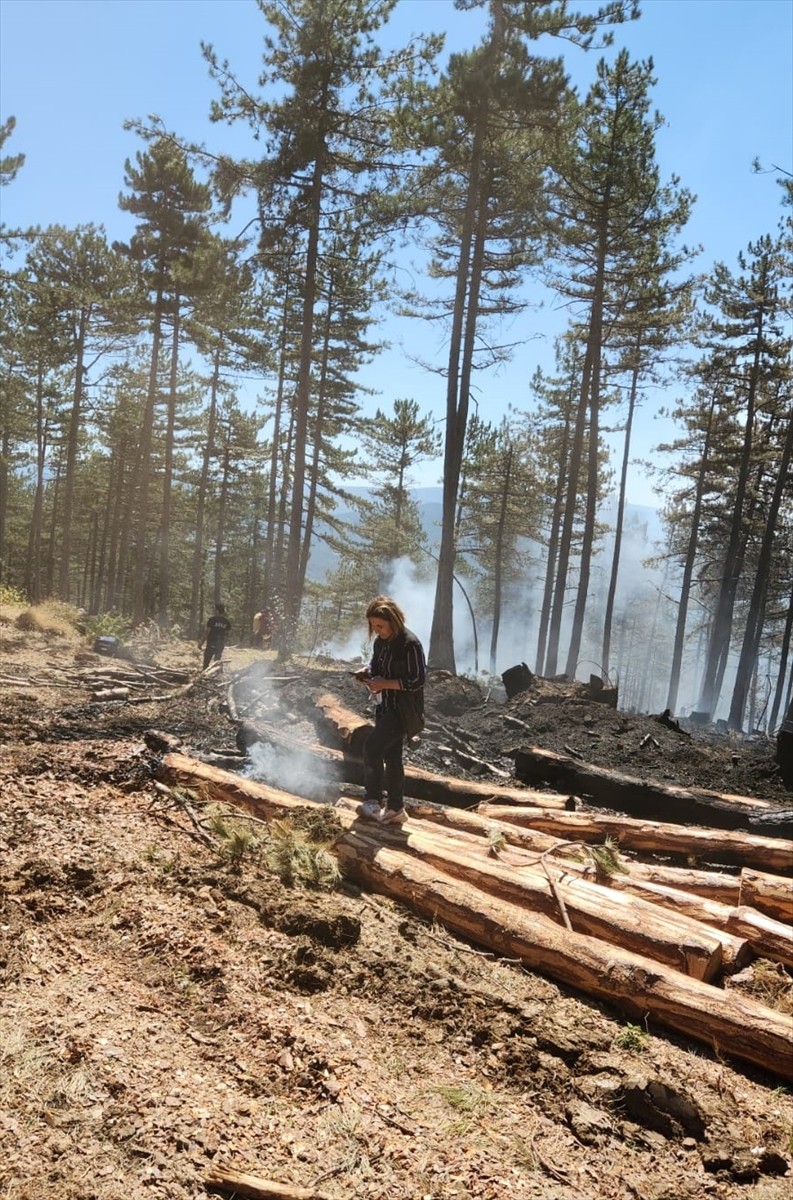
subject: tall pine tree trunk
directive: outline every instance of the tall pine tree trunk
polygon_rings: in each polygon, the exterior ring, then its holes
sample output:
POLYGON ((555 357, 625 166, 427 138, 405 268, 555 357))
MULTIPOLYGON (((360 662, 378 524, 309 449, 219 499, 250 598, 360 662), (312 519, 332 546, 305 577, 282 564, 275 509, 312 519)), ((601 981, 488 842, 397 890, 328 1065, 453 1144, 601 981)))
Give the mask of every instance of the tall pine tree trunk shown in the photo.
POLYGON ((141 622, 146 615, 146 583, 149 565, 147 541, 151 491, 151 471, 155 416, 159 382, 159 366, 162 335, 163 303, 163 293, 161 285, 156 294, 148 383, 132 494, 138 504, 134 524, 134 535, 131 606, 133 625, 141 622))
POLYGON ((754 426, 763 324, 763 317, 761 312, 755 338, 755 347, 746 404, 746 422, 732 518, 707 655, 698 709, 713 716, 719 697, 718 676, 723 677, 724 663, 731 636, 734 605, 739 581, 739 564, 748 476, 751 466, 754 437, 754 426))
POLYGON ((84 309, 80 313, 75 359, 73 397, 67 436, 67 444, 63 491, 62 531, 58 592, 61 600, 68 601, 70 597, 70 560, 71 556, 77 453, 79 439, 84 376, 85 343, 87 328, 87 316, 84 309))
POLYGON ((215 444, 217 425, 217 410, 222 350, 218 347, 215 351, 210 388, 210 397, 206 438, 202 454, 202 462, 197 497, 195 537, 192 560, 191 575, 191 593, 189 623, 189 635, 194 638, 198 636, 201 622, 203 566, 206 511, 209 487, 210 465, 216 449, 215 444))
POLYGON ((180 324, 180 299, 178 293, 173 298, 173 335, 171 351, 164 458, 162 503, 159 541, 159 591, 158 624, 164 631, 168 625, 170 601, 170 553, 172 498, 178 373, 180 324))
POLYGON ((513 452, 511 446, 508 452, 494 547, 494 590, 493 613, 490 648, 490 674, 496 674, 496 660, 502 602, 503 554, 505 526, 510 493, 513 452))
POLYGON ((577 590, 565 673, 571 679, 575 678, 581 646, 588 595, 597 516, 599 467, 599 418, 603 327, 604 283, 607 237, 609 225, 608 203, 599 229, 597 265, 589 321, 587 353, 590 363, 588 379, 589 409, 587 491, 577 590))
POLYGON ((633 421, 637 398, 638 372, 638 360, 641 346, 637 343, 636 352, 637 363, 633 367, 623 450, 614 539, 614 546, 605 613, 601 657, 601 671, 606 680, 609 676, 609 665, 611 641, 611 631, 619 571, 626 501, 627 474, 629 464, 633 421))
POLYGON ((716 403, 716 396, 712 393, 705 433, 705 439, 696 484, 696 489, 682 577, 666 707, 673 713, 676 711, 682 664, 689 601, 697 550, 705 484, 710 468, 710 448, 712 425, 716 403))
POLYGON ((284 620, 280 627, 280 655, 289 653, 296 635, 302 598, 301 579, 301 557, 303 552, 307 437, 310 402, 315 307, 318 267, 322 185, 324 172, 324 157, 319 153, 315 161, 307 205, 308 217, 308 235, 302 308, 300 353, 294 410, 294 440, 291 459, 293 466, 289 531, 286 555, 286 589, 284 599, 284 620))
MULTIPOLYGON (((779 664, 777 680, 769 721, 769 730, 775 730, 777 721, 782 704, 785 680, 787 673, 791 642, 793 635, 793 594, 790 595, 779 655, 779 664)), ((793 688, 793 672, 791 672, 791 685, 793 688)))
POLYGON ((741 732, 752 672, 758 656, 768 591, 768 581, 779 514, 784 494, 788 486, 788 473, 793 453, 793 412, 788 418, 788 429, 779 465, 774 491, 767 515, 756 571, 728 719, 729 728, 741 732))

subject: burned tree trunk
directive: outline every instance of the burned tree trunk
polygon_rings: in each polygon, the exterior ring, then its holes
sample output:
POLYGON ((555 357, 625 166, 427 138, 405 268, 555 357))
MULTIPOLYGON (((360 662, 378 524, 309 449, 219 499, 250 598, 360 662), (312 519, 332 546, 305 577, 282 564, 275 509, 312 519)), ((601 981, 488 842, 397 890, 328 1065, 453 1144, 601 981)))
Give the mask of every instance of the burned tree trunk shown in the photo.
MULTIPOLYGON (((750 829, 750 818, 760 813, 773 816, 772 806, 768 802, 747 797, 735 797, 706 792, 701 789, 684 789, 647 781, 583 763, 554 752, 533 747, 514 749, 508 753, 514 759, 516 777, 531 786, 553 787, 591 800, 595 804, 646 819, 698 824, 724 829, 750 829)), ((774 829, 765 828, 765 832, 772 834, 774 829)))

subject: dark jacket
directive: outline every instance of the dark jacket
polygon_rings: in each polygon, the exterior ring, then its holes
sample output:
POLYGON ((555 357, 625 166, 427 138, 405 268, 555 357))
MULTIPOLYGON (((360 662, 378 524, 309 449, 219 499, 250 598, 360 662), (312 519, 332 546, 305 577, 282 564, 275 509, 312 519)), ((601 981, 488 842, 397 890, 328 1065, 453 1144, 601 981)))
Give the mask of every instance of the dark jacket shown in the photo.
POLYGON ((426 675, 425 655, 420 640, 411 630, 407 631, 387 641, 377 637, 374 643, 369 669, 371 676, 400 680, 401 690, 386 690, 380 693, 379 706, 384 711, 395 709, 399 714, 405 736, 412 738, 424 728, 424 687, 426 675))

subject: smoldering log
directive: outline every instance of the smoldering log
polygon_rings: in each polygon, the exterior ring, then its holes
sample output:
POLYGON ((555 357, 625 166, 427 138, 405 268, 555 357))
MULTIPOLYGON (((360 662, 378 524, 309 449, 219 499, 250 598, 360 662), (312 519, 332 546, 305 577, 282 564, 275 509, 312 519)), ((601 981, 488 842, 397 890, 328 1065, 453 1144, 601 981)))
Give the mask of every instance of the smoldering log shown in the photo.
MULTIPOLYGON (((551 793, 530 793, 525 790, 442 775, 405 763, 405 794, 409 797, 457 808, 469 808, 483 801, 495 798, 506 804, 521 801, 530 796, 533 804, 555 810, 564 811, 568 803, 565 797, 551 793)), ((241 722, 237 732, 237 745, 244 750, 262 742, 287 751, 292 749, 300 753, 302 758, 311 757, 332 781, 363 784, 363 767, 360 755, 344 748, 344 730, 350 731, 351 723, 344 717, 334 747, 294 742, 280 733, 263 725, 247 721, 241 722)), ((363 745, 361 727, 357 727, 352 741, 363 745)), ((365 723, 366 734, 372 729, 371 724, 365 723)))
MULTIPOLYGON (((699 789, 687 789, 651 782, 581 762, 571 757, 536 747, 526 748, 521 747, 505 751, 514 760, 516 777, 528 785, 558 788, 562 791, 591 799, 594 804, 642 818, 670 822, 699 824, 722 829, 750 829, 750 819, 760 813, 766 817, 772 808, 769 802, 748 797, 735 797, 699 789)), ((773 828, 764 828, 766 834, 773 834, 773 828)))

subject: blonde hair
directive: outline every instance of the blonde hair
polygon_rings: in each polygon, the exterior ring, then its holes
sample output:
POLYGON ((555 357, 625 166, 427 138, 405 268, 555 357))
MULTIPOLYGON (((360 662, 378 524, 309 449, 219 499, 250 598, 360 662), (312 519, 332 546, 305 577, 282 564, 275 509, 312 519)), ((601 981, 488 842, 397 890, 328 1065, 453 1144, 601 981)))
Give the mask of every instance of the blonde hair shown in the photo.
POLYGON ((374 634, 372 623, 372 618, 386 620, 390 623, 395 635, 403 635, 406 629, 406 620, 404 612, 394 599, 387 596, 381 595, 374 598, 369 604, 366 610, 366 614, 370 637, 374 634))

